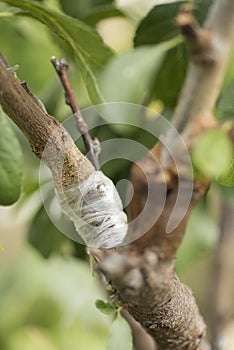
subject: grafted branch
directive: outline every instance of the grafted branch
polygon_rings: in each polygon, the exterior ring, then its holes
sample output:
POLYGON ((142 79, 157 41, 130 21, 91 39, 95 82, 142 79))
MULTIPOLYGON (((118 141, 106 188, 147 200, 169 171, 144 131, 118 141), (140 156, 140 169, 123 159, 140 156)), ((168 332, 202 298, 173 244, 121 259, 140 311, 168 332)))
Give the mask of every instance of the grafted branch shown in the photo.
MULTIPOLYGON (((121 303, 138 322, 152 335, 158 346, 158 350, 205 350, 210 348, 205 339, 205 325, 199 312, 195 301, 189 288, 180 283, 175 273, 175 256, 182 239, 187 221, 191 210, 207 191, 209 184, 209 179, 200 182, 195 180, 192 199, 185 216, 180 223, 170 234, 166 234, 166 226, 172 212, 178 193, 178 172, 163 146, 160 142, 139 164, 134 166, 132 170, 132 180, 134 188, 134 196, 131 206, 131 218, 136 217, 143 207, 145 202, 147 184, 139 169, 143 167, 145 172, 149 174, 150 186, 157 190, 160 186, 158 163, 154 160, 156 156, 164 165, 164 174, 167 181, 168 190, 164 209, 158 220, 144 236, 116 252, 105 257, 99 265, 99 271, 103 272, 107 279, 111 280, 121 303)), ((212 113, 226 68, 234 36, 234 0, 217 0, 214 5, 206 21, 205 30, 209 32, 210 44, 199 52, 201 60, 194 60, 192 55, 189 71, 173 119, 176 126, 185 138, 188 148, 192 147, 195 136, 207 128, 213 127, 215 123, 212 113), (201 59, 208 56, 213 60, 201 59)), ((61 169, 57 168, 58 161, 63 160, 62 186, 73 186, 83 179, 87 178, 94 170, 90 162, 81 154, 64 128, 52 117, 45 113, 25 90, 17 79, 0 64, 0 102, 5 112, 20 128, 31 145, 33 151, 40 159, 45 148, 49 144, 51 157, 45 158, 46 163, 51 169, 55 181, 61 181, 61 169)), ((167 137, 172 147, 177 147, 177 140, 175 134, 171 133, 167 137)), ((145 215, 151 215, 157 205, 157 195, 151 202, 151 210, 145 215)), ((183 173, 183 190, 186 195, 188 179, 183 173)), ((132 230, 127 234, 133 238, 136 232, 141 231, 141 227, 135 227, 136 231, 132 230)))

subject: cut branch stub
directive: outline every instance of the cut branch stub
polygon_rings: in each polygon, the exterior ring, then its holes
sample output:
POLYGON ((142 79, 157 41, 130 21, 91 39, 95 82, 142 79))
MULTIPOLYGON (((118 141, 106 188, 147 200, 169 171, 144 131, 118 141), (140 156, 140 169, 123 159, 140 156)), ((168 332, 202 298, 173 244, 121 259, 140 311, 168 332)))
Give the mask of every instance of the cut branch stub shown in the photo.
POLYGON ((179 13, 175 20, 175 24, 181 29, 181 32, 185 38, 192 58, 196 63, 209 65, 214 63, 214 59, 212 51, 212 36, 210 30, 200 28, 198 24, 192 14, 192 5, 183 5, 180 9, 179 13))

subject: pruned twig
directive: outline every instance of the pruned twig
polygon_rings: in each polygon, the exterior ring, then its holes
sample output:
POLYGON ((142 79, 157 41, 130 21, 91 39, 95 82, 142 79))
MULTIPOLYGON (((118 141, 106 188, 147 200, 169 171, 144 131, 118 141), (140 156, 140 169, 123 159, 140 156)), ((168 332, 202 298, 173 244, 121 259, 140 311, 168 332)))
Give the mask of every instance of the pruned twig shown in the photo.
POLYGON ((98 139, 92 140, 91 136, 90 136, 86 122, 85 122, 78 105, 73 91, 67 75, 67 72, 69 68, 67 61, 63 58, 59 60, 55 57, 51 57, 51 61, 58 75, 64 89, 65 93, 65 100, 67 105, 69 105, 76 119, 77 127, 81 134, 85 145, 88 152, 88 156, 97 171, 99 168, 98 155, 100 151, 100 148, 98 139))

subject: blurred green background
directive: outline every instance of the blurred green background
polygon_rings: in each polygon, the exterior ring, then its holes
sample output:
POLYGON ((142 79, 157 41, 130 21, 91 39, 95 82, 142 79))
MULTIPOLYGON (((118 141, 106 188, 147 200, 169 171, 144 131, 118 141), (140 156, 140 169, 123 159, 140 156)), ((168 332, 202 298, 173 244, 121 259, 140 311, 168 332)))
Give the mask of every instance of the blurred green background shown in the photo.
MULTIPOLYGON (((19 130, 9 121, 20 142, 24 157, 22 194, 18 202, 12 206, 6 207, 0 206, 0 245, 3 249, 0 253, 0 311, 0 350, 74 350, 105 349, 111 325, 111 317, 103 315, 95 308, 95 299, 106 297, 98 278, 93 275, 83 246, 70 240, 60 233, 50 220, 44 210, 40 196, 38 174, 40 162, 32 154, 29 146, 19 130)), ((97 75, 103 93, 108 101, 121 101, 141 103, 170 119, 174 107, 185 75, 187 64, 187 51, 172 22, 181 1, 176 1, 168 7, 154 8, 147 17, 148 12, 158 1, 131 1, 91 0, 87 1, 63 0, 37 1, 52 10, 63 11, 69 15, 77 18, 97 31, 115 55, 97 75), (131 67, 131 79, 119 74, 125 69, 128 73, 131 67), (159 45, 173 38, 178 41, 166 46, 159 45), (156 19, 160 15, 167 21, 165 26, 156 19)), ((81 109, 90 106, 91 102, 79 69, 70 48, 45 26, 33 19, 19 15, 11 16, 16 10, 0 2, 0 49, 11 65, 20 65, 17 74, 21 80, 26 80, 30 88, 44 103, 49 113, 62 121, 71 113, 65 104, 62 89, 50 62, 51 56, 66 57, 70 64, 69 75, 81 109)), ((191 286, 207 319, 209 314, 209 283, 214 251, 219 235, 219 221, 220 204, 223 199, 234 205, 233 186, 225 190, 214 182, 204 200, 194 211, 190 219, 185 238, 177 257, 177 268, 180 278, 191 286)), ((147 147, 152 146, 156 140, 137 128, 120 129, 113 126, 105 126, 97 129, 96 134, 101 141, 117 137, 126 137, 142 143, 147 147)), ((229 103, 234 95, 233 83, 234 75, 234 60, 232 57, 225 79, 222 92, 216 113, 218 119, 226 119, 234 116, 234 106, 229 103)), ((131 162, 120 160, 107 163, 102 170, 115 181, 128 177, 131 162)), ((212 1, 195 1, 196 14, 201 23, 212 1)), ((231 326, 229 333, 234 332, 231 326)))

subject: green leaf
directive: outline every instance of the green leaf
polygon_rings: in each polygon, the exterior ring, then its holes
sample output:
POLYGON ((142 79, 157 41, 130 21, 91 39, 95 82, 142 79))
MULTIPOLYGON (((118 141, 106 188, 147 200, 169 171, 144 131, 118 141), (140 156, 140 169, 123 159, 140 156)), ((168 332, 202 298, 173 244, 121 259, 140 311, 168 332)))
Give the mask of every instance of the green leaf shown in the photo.
POLYGON ((234 78, 229 85, 225 88, 219 99, 216 109, 216 113, 217 117, 219 120, 223 120, 227 119, 234 118, 234 78))
POLYGON ((111 50, 106 46, 105 46, 100 37, 93 29, 82 22, 66 15, 60 12, 57 12, 37 3, 24 0, 0 0, 0 2, 4 2, 28 12, 29 15, 37 19, 46 25, 61 38, 67 42, 73 50, 77 63, 91 99, 94 104, 96 104, 104 102, 96 77, 97 72, 102 70, 112 55, 111 50))
POLYGON ((61 233, 53 224, 50 220, 43 206, 42 206, 34 218, 28 232, 28 241, 34 248, 40 252, 43 257, 48 258, 51 254, 59 251, 63 243, 66 239, 61 233))
POLYGON ((109 292, 114 292, 113 286, 110 284, 108 284, 106 288, 106 291, 109 292))
POLYGON ((232 158, 232 145, 226 134, 221 130, 216 129, 207 132, 200 136, 197 140, 192 153, 192 159, 196 170, 201 174, 207 176, 219 176, 223 175, 230 163, 232 158))
POLYGON ((10 205, 16 202, 20 196, 21 190, 22 177, 23 167, 23 156, 20 145, 16 137, 14 132, 10 126, 5 116, 0 111, 0 205, 10 205))
POLYGON ((188 62, 186 44, 182 43, 174 48, 167 52, 165 59, 155 81, 153 94, 154 98, 163 101, 164 105, 170 108, 174 108, 177 102, 178 97, 182 87, 186 73, 188 62))
POLYGON ((12 73, 16 72, 19 68, 19 67, 18 63, 17 65, 15 65, 11 67, 7 68, 8 71, 12 73))
POLYGON ((101 312, 105 314, 110 314, 108 315, 116 313, 117 310, 116 307, 112 304, 108 302, 98 299, 97 301, 96 299, 95 305, 101 312))
POLYGON ((223 174, 216 179, 218 183, 224 186, 234 186, 234 157, 228 167, 223 174))
POLYGON ((130 327, 127 321, 121 316, 120 312, 118 312, 116 319, 113 321, 111 334, 108 341, 106 349, 109 350, 132 350, 133 348, 132 339, 132 335, 130 327))
POLYGON ((138 27, 136 33, 134 40, 134 45, 137 46, 154 44, 158 44, 164 41, 172 39, 180 34, 180 30, 175 26, 174 21, 175 18, 178 13, 180 6, 186 3, 186 1, 179 1, 175 2, 166 4, 156 5, 147 15, 141 22, 138 27))
POLYGON ((156 75, 160 69, 165 55, 170 47, 177 44, 173 41, 153 47, 138 48, 115 58, 111 61, 101 76, 100 81, 101 88, 104 96, 107 101, 140 103, 149 92, 156 75))

